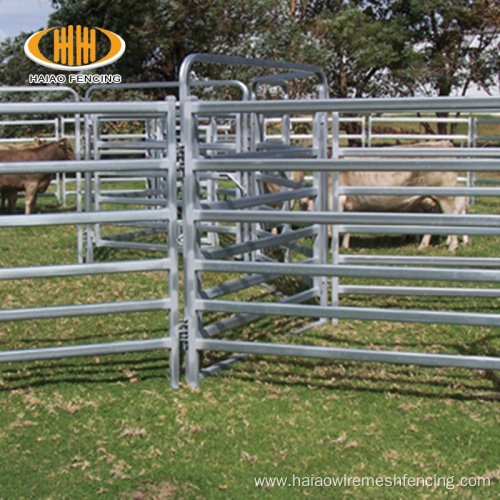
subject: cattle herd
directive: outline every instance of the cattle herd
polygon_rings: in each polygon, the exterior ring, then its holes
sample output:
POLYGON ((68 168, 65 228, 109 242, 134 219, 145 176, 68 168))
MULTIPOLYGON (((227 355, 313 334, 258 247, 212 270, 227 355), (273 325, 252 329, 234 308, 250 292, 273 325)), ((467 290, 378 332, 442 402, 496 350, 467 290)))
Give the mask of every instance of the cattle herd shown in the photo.
MULTIPOLYGON (((450 214, 463 214, 467 212, 468 202, 467 197, 412 195, 405 196, 397 195, 341 195, 339 199, 339 211, 439 213, 450 214)), ((342 171, 339 175, 339 185, 344 186, 376 186, 403 187, 407 186, 452 187, 457 186, 457 176, 456 172, 416 171, 410 172, 400 171, 396 172, 342 171)), ((36 201, 38 193, 44 193, 48 188, 53 178, 53 174, 45 173, 33 173, 29 174, 0 174, 0 190, 2 197, 2 211, 5 211, 5 201, 8 200, 8 212, 15 215, 18 195, 20 191, 25 191, 25 215, 36 212, 36 201)), ((43 161, 74 160, 75 154, 68 140, 64 139, 54 142, 45 142, 36 138, 33 143, 21 146, 0 146, 0 162, 20 162, 43 161)), ((450 141, 440 141, 433 143, 421 143, 407 147, 454 147, 450 141)), ((458 236, 450 236, 447 243, 449 251, 455 251, 458 247, 458 236)), ((292 172, 291 178, 301 185, 304 181, 304 172, 292 172)), ((279 185, 266 183, 265 192, 276 192, 282 189, 279 185)), ((302 199, 300 205, 301 209, 310 210, 312 206, 311 199, 302 199)), ((429 246, 431 235, 425 235, 419 245, 420 250, 429 246)), ((345 234, 342 244, 342 248, 349 249, 349 235, 345 234)), ((333 176, 329 174, 329 193, 333 192, 332 180, 333 176)), ((329 196, 329 210, 333 210, 333 197, 329 196)))

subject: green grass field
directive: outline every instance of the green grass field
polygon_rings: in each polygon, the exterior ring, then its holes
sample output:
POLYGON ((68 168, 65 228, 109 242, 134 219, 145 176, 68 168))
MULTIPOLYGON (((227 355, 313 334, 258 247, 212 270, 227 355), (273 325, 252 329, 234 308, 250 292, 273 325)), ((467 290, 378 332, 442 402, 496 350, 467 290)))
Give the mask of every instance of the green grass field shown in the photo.
MULTIPOLYGON (((212 377, 203 379, 199 391, 183 386, 178 390, 169 389, 167 352, 156 352, 5 364, 0 366, 0 494, 2 500, 52 498, 185 499, 318 498, 446 498, 452 496, 474 499, 497 498, 500 492, 499 374, 495 372, 288 358, 250 356, 212 377), (332 478, 370 478, 386 485, 332 486, 332 478), (488 478, 489 486, 459 486, 461 478, 488 478), (288 486, 256 486, 256 478, 281 479, 288 486), (427 486, 399 486, 406 478, 431 478, 427 486)), ((500 340, 498 329, 376 322, 342 321, 337 325, 324 325, 292 338, 284 336, 306 323, 300 318, 265 318, 240 330, 243 338, 321 345, 499 356, 500 340)), ((0 327, 0 350, 165 336, 168 323, 164 313, 151 313, 3 323, 0 327)), ((0 297, 4 308, 162 297, 167 289, 166 275, 159 273, 2 282, 0 297)), ((0 263, 3 267, 76 262, 76 229, 72 226, 0 230, 0 263)), ((498 312, 498 300, 375 297, 370 305, 467 311, 498 312)), ((402 254, 416 252, 413 243, 400 246, 398 237, 382 238, 354 237, 352 253, 372 252, 402 254)), ((498 256, 500 239, 473 237, 469 246, 460 248, 458 255, 498 256)), ((497 199, 479 199, 472 211, 498 213, 497 199)), ((122 259, 136 255, 129 251, 97 251, 97 259, 122 259)), ((51 197, 38 202, 41 212, 62 210, 51 197)), ((344 305, 366 305, 370 298, 349 296, 342 299, 344 305)), ((431 255, 447 255, 443 238, 425 253, 431 255)), ((203 361, 205 365, 223 358, 207 352, 203 361)), ((264 288, 258 297, 268 300, 264 288)), ((218 276, 206 276, 214 284, 218 276)))

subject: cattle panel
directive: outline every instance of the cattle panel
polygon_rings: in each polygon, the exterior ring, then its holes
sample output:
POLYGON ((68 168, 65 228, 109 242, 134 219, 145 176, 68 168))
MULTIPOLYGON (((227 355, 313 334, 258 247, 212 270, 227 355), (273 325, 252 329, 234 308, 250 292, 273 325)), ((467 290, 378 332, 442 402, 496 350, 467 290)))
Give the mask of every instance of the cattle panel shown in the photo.
POLYGON ((167 131, 165 146, 158 158, 143 160, 91 160, 55 162, 34 161, 27 163, 0 163, 0 174, 63 172, 67 174, 82 174, 90 181, 93 175, 100 175, 134 172, 153 172, 166 179, 165 203, 152 209, 123 208, 105 211, 81 210, 79 206, 75 212, 52 213, 0 217, 0 228, 6 228, 72 225, 90 227, 95 224, 127 224, 135 221, 161 223, 166 226, 166 248, 162 255, 151 258, 136 258, 128 260, 107 259, 91 263, 68 263, 56 265, 39 265, 9 268, 3 267, 0 271, 0 280, 18 280, 84 276, 102 276, 110 274, 154 272, 168 275, 164 283, 169 292, 155 298, 131 298, 127 300, 43 306, 0 310, 0 321, 14 321, 38 319, 83 317, 87 316, 165 311, 169 320, 159 327, 163 333, 162 337, 132 340, 14 350, 0 352, 0 362, 56 358, 74 356, 97 355, 164 349, 170 351, 170 382, 172 387, 177 387, 179 378, 178 303, 177 194, 176 181, 175 100, 171 98, 165 102, 133 103, 20 103, 0 104, 0 113, 31 113, 78 114, 113 113, 117 115, 135 113, 156 113, 164 116, 167 131))
POLYGON ((500 235, 500 216, 487 214, 439 213, 395 213, 343 212, 339 210, 340 196, 378 194, 394 196, 499 196, 497 189, 451 186, 392 186, 371 188, 364 186, 341 187, 336 181, 328 193, 326 178, 329 173, 337 179, 340 172, 358 171, 375 172, 439 172, 498 171, 500 167, 500 149, 444 148, 437 153, 433 148, 419 148, 417 153, 406 148, 361 148, 341 148, 337 129, 331 154, 326 155, 325 138, 328 117, 338 121, 338 113, 409 112, 428 112, 457 110, 495 112, 500 106, 500 99, 341 99, 337 100, 281 101, 238 103, 186 101, 183 105, 186 155, 184 218, 192 230, 185 241, 184 254, 186 281, 186 325, 188 329, 186 378, 195 387, 203 375, 212 371, 200 369, 200 352, 209 351, 314 357, 320 358, 489 369, 500 369, 500 359, 493 356, 454 355, 430 352, 399 352, 294 344, 269 340, 261 341, 258 332, 238 336, 235 329, 265 317, 301 317, 319 320, 347 321, 356 320, 500 327, 500 314, 473 311, 401 309, 390 307, 343 306, 340 301, 343 294, 379 295, 499 297, 500 259, 446 256, 439 258, 422 256, 373 255, 369 252, 356 255, 340 253, 339 233, 390 234, 500 235), (270 116, 313 116, 313 144, 307 148, 257 142, 254 150, 228 156, 201 157, 196 140, 196 117, 226 115, 233 113, 247 117, 251 123, 270 116), (276 193, 254 191, 237 200, 211 205, 200 204, 197 180, 201 175, 243 172, 256 184, 261 177, 282 185, 282 190, 276 193), (249 226, 248 238, 242 245, 233 244, 206 252, 199 245, 201 227, 208 223, 229 224, 240 223, 249 226), (249 300, 233 292, 266 286, 269 291, 275 281, 291 276, 307 284, 291 295, 255 293, 249 300), (283 204, 306 196, 314 200, 312 212, 298 212, 283 204), (313 173, 313 183, 292 185, 287 174, 293 171, 313 173), (208 289, 204 286, 205 273, 217 273, 221 285, 208 289), (379 281, 372 285, 344 284, 347 278, 366 278, 379 281), (326 255, 326 230, 332 228, 332 254, 326 255), (424 285, 390 285, 391 280, 424 281, 424 285), (460 288, 453 284, 469 281, 474 287, 460 288), (324 296, 329 282, 331 286, 329 300, 324 296), (328 210, 328 199, 333 197, 333 211, 328 210), (443 281, 450 286, 432 286, 443 281))

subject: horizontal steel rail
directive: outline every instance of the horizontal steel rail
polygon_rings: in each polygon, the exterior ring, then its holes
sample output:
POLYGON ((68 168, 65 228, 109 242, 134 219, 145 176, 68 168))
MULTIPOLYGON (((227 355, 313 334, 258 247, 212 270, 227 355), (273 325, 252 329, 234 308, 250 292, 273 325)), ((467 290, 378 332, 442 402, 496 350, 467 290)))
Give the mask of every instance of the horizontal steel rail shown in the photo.
POLYGON ((465 217, 457 215, 443 214, 423 214, 411 213, 407 214, 382 212, 378 213, 352 212, 308 212, 251 210, 193 210, 194 219, 206 222, 215 222, 219 221, 232 222, 250 222, 257 221, 269 223, 322 224, 351 224, 401 226, 413 226, 437 227, 448 226, 470 228, 482 226, 488 228, 500 228, 500 215, 480 215, 472 214, 465 217))
POLYGON ((159 206, 168 206, 169 203, 168 200, 157 198, 147 198, 118 195, 110 196, 102 196, 102 195, 97 198, 100 203, 114 204, 125 205, 123 204, 132 205, 159 206))
POLYGON ((369 137, 370 141, 375 140, 389 140, 422 140, 426 139, 441 140, 447 140, 466 141, 470 139, 469 135, 461 134, 436 134, 438 135, 430 134, 425 135, 416 133, 414 134, 403 133, 399 134, 395 133, 375 133, 371 132, 373 133, 369 137))
MULTIPOLYGON (((43 119, 21 120, 1 120, 0 123, 1 126, 10 125, 46 125, 48 124, 53 125, 58 122, 56 117, 52 119, 47 119, 41 120, 43 119)), ((21 138, 15 138, 14 140, 18 141, 22 141, 27 139, 21 138)), ((6 140, 3 137, 2 140, 6 140)))
POLYGON ((167 141, 155 140, 141 140, 127 141, 124 140, 120 141, 97 141, 97 147, 101 149, 109 149, 118 148, 126 150, 155 149, 166 149, 167 145, 167 141))
POLYGON ((368 148, 339 148, 339 156, 348 158, 351 157, 368 157, 372 159, 379 157, 416 157, 420 158, 425 157, 437 158, 448 157, 500 157, 500 148, 479 148, 475 147, 461 148, 450 148, 442 147, 438 148, 428 147, 411 148, 391 147, 372 147, 368 148))
POLYGON ((467 124, 470 122, 469 118, 441 117, 424 116, 416 117, 410 117, 386 116, 384 117, 370 117, 370 121, 373 123, 440 123, 453 123, 458 124, 460 123, 467 124))
POLYGON ((358 266, 303 263, 276 263, 242 262, 219 260, 197 260, 194 267, 198 271, 223 272, 292 275, 343 277, 362 277, 371 278, 423 280, 434 281, 483 282, 500 283, 500 270, 492 270, 476 269, 472 270, 464 269, 409 268, 356 265, 358 266))
POLYGON ((446 187, 441 188, 425 186, 418 187, 406 186, 397 188, 380 186, 374 187, 355 187, 339 186, 339 194, 354 195, 368 195, 411 196, 415 195, 438 196, 500 196, 500 189, 496 188, 486 188, 446 187))
POLYGON ((28 103, 22 102, 18 102, 0 103, 0 114, 28 114, 32 113, 43 114, 59 114, 63 115, 72 114, 100 114, 98 113, 114 114, 118 117, 135 113, 138 117, 143 117, 149 113, 156 113, 163 116, 169 111, 169 107, 167 103, 163 101, 133 102, 122 101, 118 102, 90 102, 32 102, 28 103))
POLYGON ((95 243, 96 247, 105 248, 105 247, 114 248, 135 249, 151 251, 160 252, 168 250, 169 246, 165 244, 143 243, 135 241, 134 242, 128 241, 121 241, 113 238, 107 237, 109 238, 103 238, 95 243))
POLYGON ((353 285, 342 285, 338 287, 339 294, 354 294, 404 296, 424 296, 460 297, 495 298, 500 298, 500 289, 457 288, 457 287, 450 288, 442 287, 401 287, 379 286, 373 285, 369 286, 353 285))
POLYGON ((119 273, 166 271, 170 268, 171 264, 170 259, 153 259, 155 260, 139 261, 106 262, 87 264, 76 264, 37 266, 22 267, 14 268, 0 268, 0 280, 26 279, 45 278, 108 274, 119 273))
POLYGON ((338 360, 417 365, 424 366, 453 367, 491 370, 500 368, 500 362, 498 358, 483 356, 433 354, 399 351, 368 350, 332 347, 322 347, 306 345, 296 345, 272 343, 233 341, 226 341, 218 339, 197 339, 196 344, 197 349, 204 350, 245 353, 249 354, 291 356, 338 360))
POLYGON ((45 307, 24 308, 9 310, 0 310, 0 321, 15 321, 39 319, 45 319, 65 317, 76 317, 102 315, 121 313, 134 313, 152 311, 159 311, 171 309, 172 304, 170 299, 150 299, 139 301, 129 301, 106 303, 99 303, 55 306, 45 307))
POLYGON ((442 234, 447 235, 486 235, 495 236, 500 235, 500 228, 466 227, 453 227, 445 225, 441 227, 431 226, 392 225, 349 225, 336 225, 337 229, 342 233, 388 234, 431 234, 438 235, 442 234))
POLYGON ((93 224, 96 223, 107 224, 125 222, 154 221, 162 221, 171 220, 176 217, 176 213, 169 208, 154 210, 136 210, 87 212, 73 213, 61 213, 22 215, 7 217, 0 217, 0 227, 40 226, 93 224))
POLYGON ((70 161, 44 161, 22 162, 0 162, 0 174, 33 173, 55 173, 62 172, 71 173, 98 172, 102 175, 106 175, 109 173, 137 172, 139 176, 145 174, 143 173, 154 169, 158 174, 158 170, 168 170, 168 162, 164 159, 131 159, 129 160, 106 160, 98 161, 92 160, 70 161))
POLYGON ((0 362, 22 362, 40 360, 46 360, 73 357, 106 355, 157 350, 171 349, 175 347, 170 337, 155 339, 141 340, 105 342, 94 344, 89 344, 31 349, 22 349, 10 351, 0 351, 0 362))
MULTIPOLYGON (((195 303, 197 311, 210 312, 224 312, 228 313, 291 316, 299 316, 316 318, 351 319, 399 322, 480 326, 500 326, 500 314, 445 312, 375 308, 324 306, 300 304, 287 304, 256 302, 247 302, 225 301, 221 300, 211 301, 199 299, 195 303)), ((236 341, 233 348, 238 352, 236 341)), ((497 365, 500 369, 500 358, 497 365)))
POLYGON ((361 264, 367 261, 371 264, 390 265, 423 265, 467 267, 479 267, 500 268, 500 258, 463 257, 451 256, 453 257, 444 257, 436 256, 430 257, 408 256, 376 255, 339 255, 339 263, 354 264, 361 264))
POLYGON ((500 97, 481 97, 464 99, 459 97, 409 98, 389 98, 352 99, 350 98, 297 100, 293 101, 287 100, 266 101, 264 107, 259 101, 251 101, 239 102, 237 107, 233 102, 211 101, 186 101, 187 111, 194 114, 215 115, 234 112, 243 113, 259 113, 264 115, 283 114, 329 113, 334 112, 359 114, 357 113, 386 112, 390 108, 392 112, 420 112, 424 109, 428 112, 452 112, 458 109, 463 112, 486 112, 491 113, 500 111, 500 97))
POLYGON ((434 159, 395 159, 391 158, 363 160, 359 159, 327 159, 315 160, 263 158, 259 159, 248 158, 234 159, 214 158, 216 159, 198 159, 193 161, 193 169, 200 171, 223 171, 227 172, 250 171, 307 171, 322 172, 345 171, 419 171, 423 172, 430 171, 461 171, 465 172, 474 171, 497 171, 500 167, 500 159, 494 158, 434 159))

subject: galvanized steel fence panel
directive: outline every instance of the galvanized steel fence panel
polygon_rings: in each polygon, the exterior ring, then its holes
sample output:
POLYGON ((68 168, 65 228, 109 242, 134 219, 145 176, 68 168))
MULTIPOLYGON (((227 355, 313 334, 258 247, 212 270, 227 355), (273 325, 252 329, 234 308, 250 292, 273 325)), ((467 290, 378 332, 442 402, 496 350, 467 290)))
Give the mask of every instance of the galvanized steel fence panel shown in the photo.
MULTIPOLYGON (((340 212, 340 196, 364 195, 417 196, 500 196, 499 188, 451 186, 447 187, 340 186, 338 178, 342 171, 389 172, 496 172, 500 171, 500 148, 394 149, 372 147, 352 148, 340 147, 339 114, 371 116, 376 113, 499 112, 500 98, 333 99, 329 101, 325 73, 313 66, 199 54, 187 57, 181 69, 179 82, 163 86, 180 88, 180 103, 169 97, 166 102, 0 103, 0 114, 43 113, 86 117, 87 130, 110 117, 156 118, 160 122, 147 128, 142 150, 156 152, 140 159, 99 159, 102 151, 114 146, 97 139, 94 154, 90 148, 96 134, 87 133, 85 160, 76 162, 36 162, 22 165, 0 163, 0 174, 15 172, 60 172, 85 176, 85 195, 74 213, 0 217, 0 227, 73 225, 86 229, 86 263, 0 269, 0 280, 45 278, 158 271, 168 273, 168 295, 156 299, 0 310, 0 321, 8 321, 153 311, 168 311, 168 335, 162 338, 0 352, 1 362, 163 349, 170 350, 170 378, 173 388, 179 384, 181 347, 186 348, 185 371, 187 383, 196 387, 204 373, 210 373, 216 368, 200 366, 200 352, 221 351, 234 354, 222 364, 227 367, 242 354, 301 356, 330 359, 489 369, 500 369, 499 357, 354 349, 256 341, 241 337, 237 329, 268 316, 298 316, 315 320, 301 329, 338 320, 394 321, 412 323, 500 327, 500 314, 493 313, 345 306, 341 305, 342 294, 393 296, 499 297, 500 258, 442 257, 341 254, 340 233, 400 234, 500 235, 500 215, 340 212), (120 248, 143 248, 139 242, 101 239, 100 225, 138 225, 165 231, 166 243, 156 246, 165 256, 122 262, 93 262, 94 245, 110 245, 120 248), (250 96, 241 82, 191 82, 195 63, 251 66, 277 70, 277 74, 254 79, 250 96), (281 86, 287 93, 289 79, 315 78, 320 99, 257 101, 259 85, 281 86), (238 102, 200 101, 190 95, 192 85, 238 85, 244 98, 238 102), (166 179, 139 193, 107 193, 100 189, 99 178, 108 177, 166 179), (312 120, 312 140, 300 147, 292 145, 291 125, 294 121, 312 120), (141 205, 142 209, 101 210, 101 205, 118 201, 141 205), (179 251, 183 252, 184 310, 179 309, 179 251), (291 278, 299 285, 286 295, 273 285, 275 280, 291 278), (306 198, 313 200, 313 211, 300 213, 292 207, 306 198), (353 285, 345 282, 346 277, 379 280, 376 285, 353 285), (425 280, 425 286, 390 285, 387 280, 425 280), (273 120, 282 125, 281 131, 269 140, 266 125, 273 120), (206 285, 206 273, 218 274, 217 284, 206 285), (291 172, 303 172, 304 179, 294 179, 291 172), (332 234, 331 254, 328 248, 328 228, 332 234), (469 282, 471 287, 455 287, 456 283, 469 282)), ((108 137, 129 153, 136 137, 108 137)), ((79 126, 74 129, 79 142, 79 126)))
POLYGON ((252 353, 489 369, 500 369, 500 358, 484 356, 465 356, 431 353, 395 352, 255 342, 224 336, 232 329, 267 315, 305 317, 323 320, 351 319, 480 326, 500 326, 500 314, 490 313, 418 310, 389 308, 343 307, 339 305, 339 296, 344 293, 396 295, 426 295, 498 297, 498 289, 388 286, 384 282, 393 279, 480 283, 500 283, 499 261, 469 258, 397 257, 370 256, 350 256, 339 253, 339 234, 345 232, 384 233, 500 235, 500 215, 421 214, 338 212, 340 194, 440 195, 459 196, 499 196, 495 188, 453 187, 337 187, 327 193, 326 175, 346 171, 448 171, 459 172, 500 170, 499 149, 422 149, 411 151, 405 149, 363 148, 365 158, 359 158, 361 149, 339 148, 339 135, 331 139, 334 147, 331 157, 325 155, 327 117, 341 112, 423 111, 498 111, 500 99, 376 99, 249 102, 241 103, 187 101, 182 105, 185 131, 196 129, 196 115, 223 115, 237 112, 252 119, 280 114, 289 116, 312 115, 315 121, 314 144, 309 150, 269 148, 262 142, 255 150, 240 155, 203 157, 199 154, 195 133, 185 135, 186 165, 184 216, 192 230, 184 248, 186 279, 186 317, 189 334, 186 378, 195 387, 203 374, 199 366, 199 353, 205 350, 238 353, 252 353), (276 194, 262 193, 230 203, 204 206, 198 202, 197 177, 208 172, 242 172, 255 176, 292 171, 314 172, 314 180, 309 188, 302 186, 276 194), (272 303, 224 296, 234 291, 265 284, 283 275, 307 278, 312 285, 294 298, 276 298, 272 303), (199 228, 206 222, 223 224, 242 223, 252 226, 251 238, 238 247, 204 252, 199 245, 199 228), (305 235, 313 241, 308 256, 299 262, 273 258, 265 251, 283 245, 299 247, 305 235), (314 190, 315 208, 310 213, 273 209, 273 204, 310 195, 314 190), (384 286, 362 286, 342 285, 339 280, 346 277, 381 279, 384 286), (215 293, 203 287, 203 273, 210 272, 226 277, 215 293), (333 229, 333 248, 330 262, 320 248, 326 248, 325 230, 330 225, 333 229), (287 231, 275 235, 264 230, 265 224, 284 225, 287 231), (332 279, 332 295, 327 303, 323 294, 332 279), (333 196, 334 212, 328 212, 326 199, 333 196), (214 315, 224 317, 211 324, 206 318, 214 315), (237 256, 246 251, 251 256, 245 260, 237 256), (491 264, 495 269, 480 269, 491 264), (305 229, 290 229, 294 225, 305 229))
POLYGON ((167 132, 167 141, 161 158, 142 160, 29 162, 21 163, 14 162, 0 163, 0 174, 61 172, 84 174, 89 180, 93 174, 140 172, 153 171, 167 178, 166 204, 151 210, 127 210, 99 211, 87 210, 65 213, 25 215, 0 217, 0 227, 19 227, 59 225, 88 225, 110 223, 130 223, 136 221, 155 222, 160 221, 167 226, 168 248, 163 258, 92 263, 83 263, 7 268, 0 269, 0 280, 46 278, 99 275, 114 273, 157 272, 168 273, 168 295, 155 299, 142 299, 112 302, 12 309, 0 310, 0 321, 8 321, 117 314, 156 311, 165 311, 169 318, 164 327, 168 335, 158 338, 57 347, 50 347, 0 352, 0 361, 3 362, 119 353, 161 349, 170 350, 170 380, 172 387, 177 387, 179 379, 179 348, 178 327, 179 321, 177 223, 177 189, 175 121, 175 100, 170 98, 167 102, 137 103, 18 103, 0 104, 0 113, 33 113, 86 114, 112 111, 118 115, 137 112, 145 114, 155 112, 165 117, 167 132))

